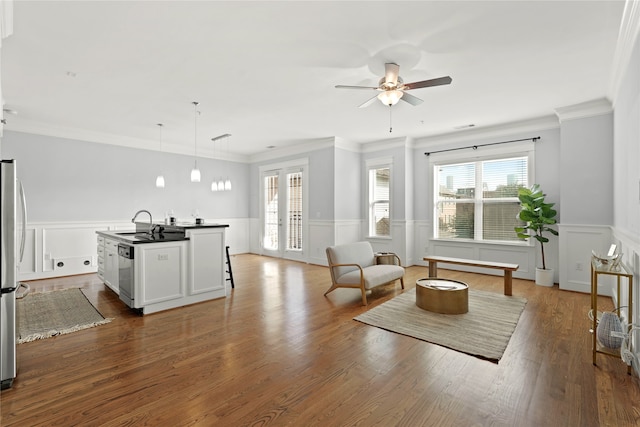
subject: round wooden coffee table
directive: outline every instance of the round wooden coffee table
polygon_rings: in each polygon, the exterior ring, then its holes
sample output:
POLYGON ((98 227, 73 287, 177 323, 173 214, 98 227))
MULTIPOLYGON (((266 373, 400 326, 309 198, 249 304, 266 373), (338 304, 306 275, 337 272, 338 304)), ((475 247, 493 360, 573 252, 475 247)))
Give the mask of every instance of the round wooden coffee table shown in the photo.
POLYGON ((447 279, 433 278, 423 278, 416 281, 416 305, 421 308, 428 311, 444 314, 462 314, 468 312, 468 285, 462 282, 447 279))

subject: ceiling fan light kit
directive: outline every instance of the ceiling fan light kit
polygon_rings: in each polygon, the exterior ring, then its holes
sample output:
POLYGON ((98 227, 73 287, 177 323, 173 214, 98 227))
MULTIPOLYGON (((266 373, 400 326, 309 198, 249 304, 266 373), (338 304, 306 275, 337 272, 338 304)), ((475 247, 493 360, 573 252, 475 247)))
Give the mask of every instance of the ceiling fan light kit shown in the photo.
MULTIPOLYGON (((383 105, 391 107, 402 100, 414 106, 421 104, 423 100, 405 92, 414 89, 451 84, 452 78, 448 76, 405 84, 403 80, 399 75, 399 65, 395 63, 385 63, 385 75, 380 79, 377 87, 340 85, 334 86, 340 89, 344 88, 349 89, 363 89, 376 90, 381 93, 365 102, 358 107, 363 108, 372 104, 376 98, 380 100, 383 105)), ((392 133, 391 116, 391 109, 390 111, 390 121, 389 132, 392 133)))
MULTIPOLYGON (((361 89, 376 90, 380 92, 376 97, 386 106, 394 105, 401 100, 415 106, 423 102, 421 99, 407 93, 405 91, 416 89, 450 84, 453 80, 448 76, 405 84, 403 80, 399 75, 399 65, 394 63, 385 63, 385 75, 380 80, 377 87, 345 85, 336 85, 335 87, 341 89, 361 89)), ((361 108, 370 105, 375 97, 360 105, 361 108)))
POLYGON ((377 95, 377 98, 385 105, 391 106, 397 104, 403 96, 405 94, 399 90, 386 90, 377 95))

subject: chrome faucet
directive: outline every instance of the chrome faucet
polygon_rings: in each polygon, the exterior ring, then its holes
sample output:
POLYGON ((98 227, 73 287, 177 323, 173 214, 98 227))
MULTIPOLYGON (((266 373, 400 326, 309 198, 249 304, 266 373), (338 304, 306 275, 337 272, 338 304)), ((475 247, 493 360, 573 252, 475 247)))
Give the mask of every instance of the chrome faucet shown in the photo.
POLYGON ((141 210, 137 211, 131 221, 134 224, 137 217, 140 213, 146 213, 148 214, 150 219, 149 222, 149 228, 148 232, 149 234, 153 234, 153 227, 154 229, 152 217, 151 213, 147 210, 141 210))

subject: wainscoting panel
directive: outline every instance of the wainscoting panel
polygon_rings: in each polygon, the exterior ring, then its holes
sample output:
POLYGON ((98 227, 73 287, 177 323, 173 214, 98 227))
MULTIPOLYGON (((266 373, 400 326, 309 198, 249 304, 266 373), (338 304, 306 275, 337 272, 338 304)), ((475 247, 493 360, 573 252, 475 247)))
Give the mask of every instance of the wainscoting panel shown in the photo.
MULTIPOLYGON (((434 255, 466 259, 475 260, 514 263, 519 265, 519 269, 513 273, 513 278, 518 278, 531 280, 535 279, 535 247, 467 242, 457 242, 435 241, 431 241, 429 255, 434 255)), ((477 268, 460 265, 444 264, 443 262, 442 267, 447 269, 479 273, 493 275, 503 275, 502 270, 497 270, 482 268, 477 268)))
MULTIPOLYGON (((623 254, 623 261, 628 268, 632 269, 634 275, 633 280, 633 324, 640 327, 640 237, 635 233, 613 228, 612 233, 613 242, 616 243, 623 254)), ((632 336, 632 350, 636 356, 640 361, 640 329, 634 329, 632 336)), ((614 301, 614 305, 620 306, 624 306, 628 304, 628 299, 624 299, 620 302, 614 301)), ((634 368, 637 374, 640 375, 640 364, 635 364, 634 368)))
MULTIPOLYGON (((406 221, 406 230, 405 228, 406 241, 405 245, 406 249, 406 259, 403 259, 403 262, 408 266, 415 265, 416 261, 415 240, 415 221, 406 221)), ((422 257, 419 258, 422 259, 422 257)))
POLYGON ((22 274, 31 274, 36 273, 37 269, 38 252, 37 237, 37 230, 29 226, 26 230, 25 242, 23 255, 23 259, 19 266, 19 273, 22 278, 22 274))
MULTIPOLYGON (((90 273, 97 271, 97 238, 96 231, 126 231, 135 229, 131 222, 117 222, 96 222, 28 223, 24 260, 20 267, 19 279, 24 281, 71 275, 90 273)), ((249 219, 204 219, 208 223, 223 223, 231 225, 226 230, 226 244, 230 246, 230 253, 244 253, 249 252, 249 219)))
POLYGON ((467 259, 479 259, 477 253, 476 248, 471 246, 463 246, 460 244, 454 244, 446 242, 433 241, 430 249, 429 255, 434 255, 467 259))
POLYGON ((326 258, 326 247, 335 245, 336 226, 334 221, 319 221, 309 221, 309 242, 310 252, 307 262, 314 264, 326 266, 328 264, 326 258))
POLYGON ((361 233, 363 222, 360 220, 336 220, 334 224, 335 224, 335 241, 334 245, 342 244, 360 241, 362 233, 361 233))
POLYGON ((496 247, 495 246, 478 248, 479 255, 481 260, 518 264, 519 267, 516 273, 514 271, 514 277, 527 278, 535 278, 535 254, 532 247, 504 246, 496 247))
MULTIPOLYGON (((606 253, 612 241, 611 230, 609 226, 568 225, 562 224, 558 226, 559 232, 559 257, 560 289, 589 293, 591 289, 590 280, 590 269, 591 251, 594 250, 598 253, 606 253)), ((598 293, 602 295, 611 296, 611 284, 607 282, 606 277, 599 281, 598 293)))
POLYGON ((249 218, 249 243, 250 253, 262 255, 261 232, 261 224, 259 218, 249 218))
POLYGON ((414 258, 414 264, 425 266, 429 264, 423 260, 423 257, 430 253, 431 224, 431 220, 420 220, 418 221, 414 221, 414 258))

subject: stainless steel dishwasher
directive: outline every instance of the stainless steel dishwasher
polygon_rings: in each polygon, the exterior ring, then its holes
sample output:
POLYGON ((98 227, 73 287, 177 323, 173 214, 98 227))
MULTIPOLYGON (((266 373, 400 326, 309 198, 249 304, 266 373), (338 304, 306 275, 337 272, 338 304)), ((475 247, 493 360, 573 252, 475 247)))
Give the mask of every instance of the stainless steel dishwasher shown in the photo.
POLYGON ((135 280, 134 257, 134 246, 125 244, 118 244, 118 248, 119 296, 122 301, 130 307, 134 309, 135 299, 135 280))

